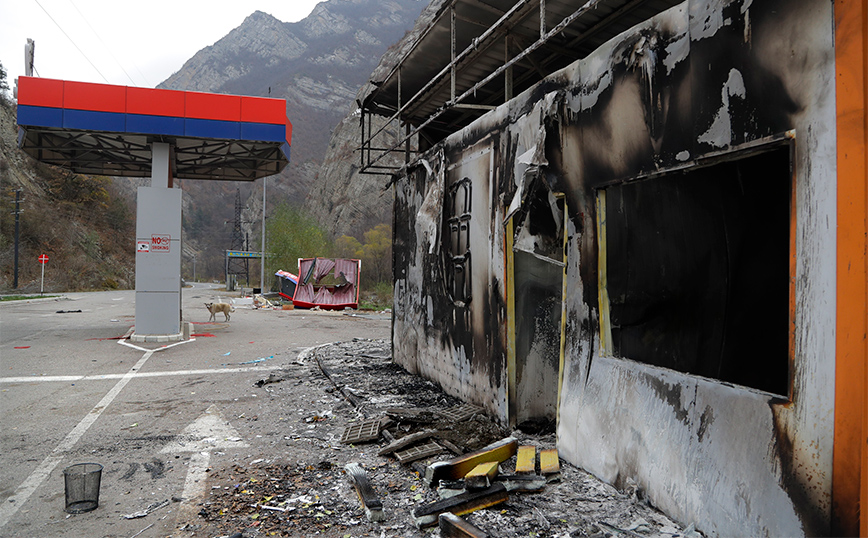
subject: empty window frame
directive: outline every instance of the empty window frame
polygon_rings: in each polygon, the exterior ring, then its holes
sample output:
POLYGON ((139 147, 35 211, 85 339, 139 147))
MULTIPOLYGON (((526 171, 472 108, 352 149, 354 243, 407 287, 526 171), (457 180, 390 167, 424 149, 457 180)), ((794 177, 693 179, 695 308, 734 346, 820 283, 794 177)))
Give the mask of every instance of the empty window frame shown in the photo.
POLYGON ((598 222, 601 331, 604 353, 787 396, 789 392, 791 303, 791 209, 793 188, 790 144, 783 144, 739 159, 606 187, 598 191, 598 222))
POLYGON ((471 196, 472 184, 470 178, 465 177, 448 188, 446 199, 447 250, 445 250, 447 267, 447 286, 452 300, 457 303, 469 303, 471 299, 471 286, 470 271, 471 267, 470 244, 471 196))

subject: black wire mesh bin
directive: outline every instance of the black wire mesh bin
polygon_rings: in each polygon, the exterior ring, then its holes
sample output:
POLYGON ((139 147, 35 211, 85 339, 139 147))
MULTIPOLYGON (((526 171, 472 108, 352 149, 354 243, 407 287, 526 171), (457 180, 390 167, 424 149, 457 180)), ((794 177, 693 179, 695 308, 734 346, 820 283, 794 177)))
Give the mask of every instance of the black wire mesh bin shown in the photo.
POLYGON ((103 466, 96 463, 79 463, 67 467, 63 470, 65 486, 65 512, 72 514, 78 514, 92 511, 98 507, 101 476, 103 466))

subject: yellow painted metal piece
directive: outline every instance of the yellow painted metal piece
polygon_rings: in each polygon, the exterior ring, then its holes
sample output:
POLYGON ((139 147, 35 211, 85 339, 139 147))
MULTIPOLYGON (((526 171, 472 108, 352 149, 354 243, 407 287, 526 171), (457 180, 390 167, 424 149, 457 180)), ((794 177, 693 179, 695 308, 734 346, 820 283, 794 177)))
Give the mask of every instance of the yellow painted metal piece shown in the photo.
POLYGON ((517 448, 517 439, 510 437, 497 442, 478 451, 445 461, 436 462, 428 466, 426 470, 426 481, 429 486, 436 485, 440 479, 457 480, 462 478, 478 464, 491 461, 502 462, 516 454, 517 448))
POLYGON ((506 318, 507 324, 507 370, 508 374, 507 397, 508 423, 512 426, 516 424, 517 408, 516 397, 517 393, 516 384, 516 328, 515 295, 514 254, 514 230, 513 217, 506 222, 505 239, 505 273, 507 314, 506 318))
POLYGON ((518 473, 535 473, 536 453, 536 447, 532 446, 521 446, 518 448, 515 472, 518 473))
POLYGON ((556 449, 549 449, 540 451, 540 466, 541 474, 545 475, 560 472, 558 450, 556 449))
POLYGON ((480 476, 486 476, 490 479, 492 479, 497 475, 499 462, 494 461, 490 461, 481 463, 472 469, 465 477, 465 478, 480 476))
POLYGON ((600 320, 600 334, 601 354, 606 355, 612 355, 610 313, 610 305, 607 288, 607 251, 606 228, 606 191, 602 189, 597 192, 597 221, 598 251, 598 281, 600 320))
POLYGON ((556 410, 556 428, 560 423, 560 398, 562 393, 564 369, 565 365, 566 333, 567 307, 567 269, 569 264, 568 249, 568 222, 569 224, 567 202, 564 193, 557 193, 556 197, 563 200, 563 249, 562 247, 564 265, 563 269, 562 286, 561 319, 559 350, 558 384, 556 410))

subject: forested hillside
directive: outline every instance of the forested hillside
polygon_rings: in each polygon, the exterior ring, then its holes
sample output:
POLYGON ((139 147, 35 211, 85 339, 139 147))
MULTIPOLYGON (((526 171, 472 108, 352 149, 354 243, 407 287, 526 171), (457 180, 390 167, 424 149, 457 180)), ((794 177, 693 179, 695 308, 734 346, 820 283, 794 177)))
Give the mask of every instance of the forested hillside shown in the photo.
POLYGON ((5 93, 0 99, 0 220, 0 291, 11 292, 14 278, 14 239, 16 190, 20 190, 20 215, 18 292, 36 292, 40 290, 40 265, 37 259, 42 253, 50 256, 45 271, 45 288, 46 292, 91 289, 129 289, 135 287, 134 256, 135 212, 128 199, 108 177, 78 175, 37 162, 17 149, 17 129, 14 106, 5 93))

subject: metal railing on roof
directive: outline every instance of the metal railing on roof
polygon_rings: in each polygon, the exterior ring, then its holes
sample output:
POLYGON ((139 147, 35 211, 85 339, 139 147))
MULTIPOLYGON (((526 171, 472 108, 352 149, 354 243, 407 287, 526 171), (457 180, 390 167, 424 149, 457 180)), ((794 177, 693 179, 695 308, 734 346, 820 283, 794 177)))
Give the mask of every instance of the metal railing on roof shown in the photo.
MULTIPOLYGON (((517 0, 506 12, 480 0, 453 0, 448 2, 423 31, 411 48, 359 103, 361 111, 362 144, 360 149, 361 172, 391 175, 402 167, 383 163, 388 156, 396 152, 403 152, 405 165, 411 162, 411 156, 418 153, 413 147, 423 140, 432 145, 450 133, 446 132, 438 139, 427 138, 426 129, 445 114, 460 111, 474 119, 513 97, 514 86, 513 67, 527 59, 536 71, 533 81, 525 77, 524 82, 534 83, 551 73, 530 55, 544 47, 552 50, 552 56, 562 55, 571 60, 581 57, 571 49, 643 4, 653 4, 652 11, 656 12, 679 3, 671 0, 588 0, 549 29, 547 25, 547 3, 562 12, 573 3, 569 0, 517 0), (418 52, 438 24, 443 24, 447 16, 449 27, 449 61, 418 88, 410 99, 404 100, 402 76, 407 60, 418 52), (456 49, 456 7, 471 6, 503 14, 477 35, 472 37, 461 36, 470 43, 459 53, 456 49), (510 58, 510 33, 537 12, 538 7, 539 31, 538 38, 510 58), (491 48, 503 38, 504 54, 497 67, 475 77, 459 76, 459 71, 482 59, 492 62, 491 48), (612 9, 582 30, 575 30, 566 47, 551 43, 556 36, 566 32, 571 25, 598 9, 602 4, 612 9), (503 89, 498 88, 496 93, 502 100, 496 104, 467 102, 480 91, 503 75, 503 89), (402 133, 391 145, 375 147, 372 140, 397 121, 402 133), (381 128, 371 129, 370 116, 379 112, 391 113, 381 128), (448 97, 442 98, 447 82, 449 86, 448 97), (459 79, 466 88, 459 93, 459 79)), ((459 123, 455 131, 465 126, 459 123)))

